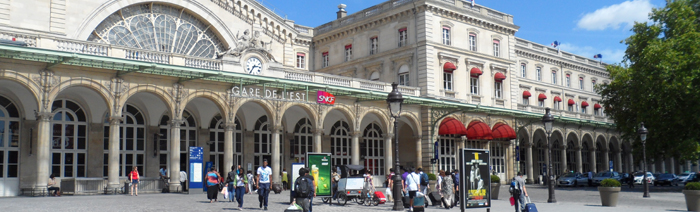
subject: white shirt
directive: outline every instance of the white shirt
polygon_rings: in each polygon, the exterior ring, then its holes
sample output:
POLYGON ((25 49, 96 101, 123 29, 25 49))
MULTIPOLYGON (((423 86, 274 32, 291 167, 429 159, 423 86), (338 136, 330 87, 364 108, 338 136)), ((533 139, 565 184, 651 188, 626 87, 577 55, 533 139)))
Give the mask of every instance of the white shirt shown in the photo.
POLYGON ((272 173, 271 169, 268 165, 267 167, 259 167, 257 171, 257 173, 259 177, 259 183, 270 183, 270 177, 272 173))
POLYGON ((420 175, 414 172, 413 172, 406 177, 406 183, 409 191, 418 191, 419 189, 418 184, 419 186, 420 180, 420 175))
POLYGON ((180 174, 180 180, 181 182, 185 182, 187 179, 187 175, 185 171, 181 171, 180 174))

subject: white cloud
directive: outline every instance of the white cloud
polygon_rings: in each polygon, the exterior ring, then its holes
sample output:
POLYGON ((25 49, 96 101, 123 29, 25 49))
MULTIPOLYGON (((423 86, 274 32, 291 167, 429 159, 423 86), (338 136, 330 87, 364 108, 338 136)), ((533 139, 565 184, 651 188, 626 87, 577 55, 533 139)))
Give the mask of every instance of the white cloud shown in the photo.
POLYGON ((604 30, 608 28, 618 29, 625 24, 625 28, 629 28, 633 25, 635 21, 640 22, 648 21, 648 16, 653 7, 649 0, 632 0, 609 6, 599 9, 591 13, 584 14, 582 18, 577 22, 577 27, 588 30, 604 30))
POLYGON ((589 46, 578 46, 568 43, 563 43, 559 46, 561 50, 585 57, 586 58, 593 59, 593 55, 600 54, 603 56, 602 61, 610 64, 617 63, 621 62, 625 54, 625 50, 621 49, 597 49, 593 47, 589 46))

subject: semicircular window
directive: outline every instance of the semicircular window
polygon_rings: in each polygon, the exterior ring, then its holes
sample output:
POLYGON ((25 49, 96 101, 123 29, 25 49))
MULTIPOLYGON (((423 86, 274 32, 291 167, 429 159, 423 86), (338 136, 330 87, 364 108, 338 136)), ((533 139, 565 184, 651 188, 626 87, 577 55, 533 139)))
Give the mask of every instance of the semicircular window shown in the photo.
POLYGON ((223 44, 210 25, 200 20, 185 8, 177 8, 169 5, 149 4, 138 4, 125 7, 109 16, 94 30, 88 40, 136 48, 208 58, 214 58, 225 49, 223 44))

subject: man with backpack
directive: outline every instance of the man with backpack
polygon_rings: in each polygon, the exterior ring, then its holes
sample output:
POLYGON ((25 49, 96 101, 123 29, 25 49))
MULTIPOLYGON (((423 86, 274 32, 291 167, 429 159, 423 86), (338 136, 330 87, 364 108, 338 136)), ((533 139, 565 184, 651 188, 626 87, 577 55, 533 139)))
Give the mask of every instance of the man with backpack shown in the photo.
POLYGON ((519 212, 523 210, 525 206, 525 199, 528 195, 525 186, 525 181, 522 177, 522 173, 518 172, 516 178, 515 176, 511 182, 511 184, 510 189, 509 189, 513 196, 514 200, 515 212, 519 212))
POLYGON ((296 180, 294 186, 296 197, 296 203, 302 207, 303 212, 310 212, 311 203, 309 198, 315 196, 314 188, 313 183, 313 178, 308 176, 309 171, 303 167, 299 171, 300 176, 296 180))
MULTIPOLYGON (((420 190, 423 194, 427 194, 427 190, 429 189, 429 178, 427 174, 423 172, 421 167, 420 166, 417 170, 420 176, 420 190)), ((425 201, 425 207, 428 207, 428 203, 429 202, 425 201)))

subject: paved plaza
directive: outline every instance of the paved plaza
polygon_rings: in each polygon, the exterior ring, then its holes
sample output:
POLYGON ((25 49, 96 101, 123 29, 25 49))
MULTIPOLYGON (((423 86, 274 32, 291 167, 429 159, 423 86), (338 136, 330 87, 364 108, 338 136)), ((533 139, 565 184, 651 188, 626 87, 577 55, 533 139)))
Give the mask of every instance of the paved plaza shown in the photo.
MULTIPOLYGON (((61 197, 16 197, 0 198, 0 211, 140 211, 227 211, 236 209, 237 204, 228 202, 208 203, 205 192, 200 194, 142 194, 138 196, 118 195, 73 196, 65 195, 61 197)), ((651 187, 652 198, 643 199, 640 185, 633 189, 623 188, 618 207, 601 207, 598 191, 593 188, 557 188, 556 193, 558 203, 550 204, 546 203, 547 197, 547 189, 543 186, 527 186, 530 195, 540 211, 560 211, 573 212, 596 211, 633 211, 637 212, 658 211, 685 211, 686 209, 681 187, 651 187)), ((392 203, 375 206, 363 206, 350 202, 344 206, 322 204, 321 199, 315 199, 314 211, 318 212, 367 211, 390 211, 392 203)), ((289 206, 289 191, 278 194, 270 194, 269 211, 282 211, 289 206)), ((504 192, 500 194, 500 200, 493 200, 491 211, 499 212, 504 211, 513 211, 504 192)), ((244 202, 244 211, 261 211, 258 207, 257 195, 246 195, 244 202)), ((445 211, 445 209, 430 206, 426 211, 445 211)), ((486 209, 472 209, 471 211, 486 211, 486 209)), ((500 191, 506 191, 507 187, 503 186, 500 191)), ((455 208, 449 211, 460 211, 455 208)))

